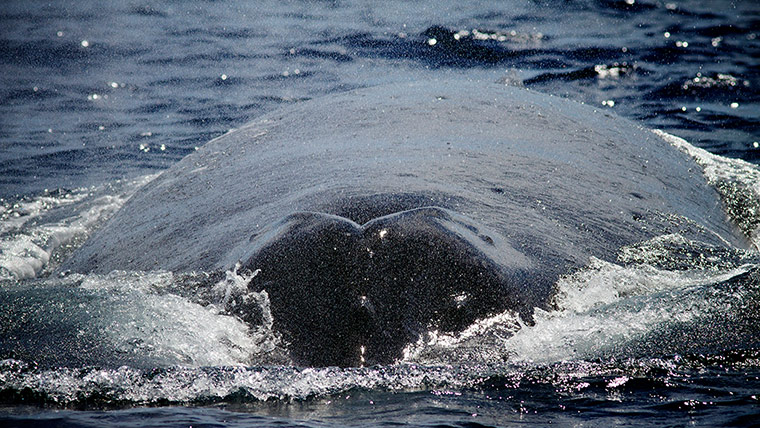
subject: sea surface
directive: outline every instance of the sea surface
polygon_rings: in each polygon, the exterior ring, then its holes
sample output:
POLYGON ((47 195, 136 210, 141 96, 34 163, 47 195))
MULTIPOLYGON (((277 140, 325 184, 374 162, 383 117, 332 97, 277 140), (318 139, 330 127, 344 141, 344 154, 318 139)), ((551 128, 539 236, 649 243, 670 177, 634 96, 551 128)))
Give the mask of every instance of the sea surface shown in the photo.
POLYGON ((760 136, 760 3, 752 1, 683 0, 451 1, 127 1, 5 1, 0 6, 0 426, 425 426, 434 427, 551 426, 760 426, 760 136), (226 301, 201 300, 192 290, 216 290, 227 296, 247 279, 233 270, 222 279, 200 273, 114 271, 106 275, 51 275, 55 268, 142 185, 205 142, 274 109, 321 96, 373 85, 451 77, 515 85, 579 101, 663 131, 662 137, 692 155, 724 199, 726 210, 753 243, 754 250, 727 250, 669 235, 622 250, 617 264, 593 259, 585 270, 559 280, 557 310, 537 313, 534 326, 506 314, 479 323, 457 337, 431 335, 410 348, 400 364, 348 369, 250 365, 250 356, 272 345, 267 331, 251 331, 225 308, 226 301), (44 367, 35 363, 34 354, 81 351, 61 348, 66 343, 92 343, 97 349, 105 340, 115 354, 111 360, 136 364, 44 367), (11 326, 24 324, 39 335, 17 338, 11 326), (182 364, 150 367, 150 360, 170 357, 182 364))

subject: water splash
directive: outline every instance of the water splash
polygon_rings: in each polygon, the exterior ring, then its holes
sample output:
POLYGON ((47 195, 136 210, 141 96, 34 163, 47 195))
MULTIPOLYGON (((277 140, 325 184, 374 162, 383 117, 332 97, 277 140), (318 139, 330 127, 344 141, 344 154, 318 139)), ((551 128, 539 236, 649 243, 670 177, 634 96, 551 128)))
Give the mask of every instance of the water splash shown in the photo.
MULTIPOLYGON (((557 285, 558 291, 554 303, 557 309, 552 311, 536 310, 533 325, 523 325, 515 335, 507 340, 507 347, 513 353, 512 360, 546 363, 581 359, 585 360, 610 357, 627 358, 646 355, 643 350, 652 351, 649 355, 693 348, 692 337, 680 337, 680 343, 667 344, 661 343, 661 333, 682 327, 695 328, 703 324, 708 325, 717 314, 727 315, 757 296, 746 298, 733 290, 723 290, 720 285, 758 267, 749 265, 723 271, 702 270, 680 271, 661 270, 648 265, 623 266, 592 258, 588 267, 572 275, 561 278, 557 285)), ((714 330, 715 341, 726 332, 714 330)))
POLYGON ((0 207, 0 280, 32 278, 50 271, 67 254, 87 238, 90 233, 114 214, 134 192, 157 176, 153 174, 129 181, 120 181, 95 188, 87 188, 49 192, 37 197, 29 197, 13 202, 5 202, 0 207))
POLYGON ((732 220, 750 240, 756 249, 760 250, 760 167, 740 159, 734 159, 712 154, 703 149, 695 147, 683 139, 660 130, 653 130, 653 132, 667 142, 692 157, 703 170, 704 175, 710 185, 714 187, 720 195, 724 205, 724 209, 732 220))

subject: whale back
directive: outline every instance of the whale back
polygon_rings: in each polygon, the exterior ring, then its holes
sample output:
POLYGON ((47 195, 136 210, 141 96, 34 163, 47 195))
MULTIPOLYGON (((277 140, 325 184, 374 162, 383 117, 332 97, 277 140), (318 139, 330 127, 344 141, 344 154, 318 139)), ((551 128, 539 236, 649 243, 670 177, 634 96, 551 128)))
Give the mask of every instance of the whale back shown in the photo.
POLYGON ((211 141, 170 168, 135 194, 122 209, 65 263, 62 269, 85 272, 164 269, 174 271, 229 269, 249 254, 251 241, 269 225, 295 212, 317 212, 345 217, 359 224, 396 212, 430 206, 439 207, 465 215, 499 234, 551 277, 586 263, 589 256, 612 260, 620 247, 669 232, 691 233, 706 242, 745 246, 725 217, 715 190, 708 187, 695 163, 651 132, 629 121, 585 105, 515 87, 466 81, 430 81, 362 89, 296 104, 272 112, 211 141))

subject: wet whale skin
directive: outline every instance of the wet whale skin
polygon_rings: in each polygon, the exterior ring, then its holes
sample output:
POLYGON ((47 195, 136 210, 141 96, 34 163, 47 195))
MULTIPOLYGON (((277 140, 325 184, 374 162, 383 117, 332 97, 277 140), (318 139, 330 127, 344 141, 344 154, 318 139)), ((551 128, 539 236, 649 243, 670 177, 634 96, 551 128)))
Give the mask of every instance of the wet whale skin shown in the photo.
POLYGON ((117 270, 224 271, 236 266, 258 272, 248 287, 268 293, 275 325, 282 333, 296 365, 351 365, 396 362, 406 345, 430 330, 461 331, 474 321, 510 309, 529 321, 534 307, 548 308, 557 278, 587 264, 590 256, 614 262, 620 247, 672 232, 715 245, 746 247, 746 243, 726 219, 716 192, 708 186, 694 162, 647 129, 589 106, 511 86, 456 80, 396 84, 358 90, 300 103, 271 113, 213 140, 160 175, 131 198, 120 211, 61 267, 65 270, 103 273, 117 270))

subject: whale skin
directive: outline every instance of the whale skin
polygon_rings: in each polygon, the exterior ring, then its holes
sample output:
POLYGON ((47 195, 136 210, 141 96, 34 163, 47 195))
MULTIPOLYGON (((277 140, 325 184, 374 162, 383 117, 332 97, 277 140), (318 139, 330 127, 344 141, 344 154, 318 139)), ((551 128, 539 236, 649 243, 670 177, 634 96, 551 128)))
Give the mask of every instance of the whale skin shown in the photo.
POLYGON ((747 243, 726 218, 716 191, 708 186, 695 162, 650 131, 630 121, 586 105, 516 87, 461 80, 393 84, 356 90, 299 103, 271 112, 202 146, 143 187, 100 229, 61 266, 61 270, 104 273, 114 270, 225 271, 237 266, 257 273, 247 286, 252 290, 268 292, 275 329, 281 333, 294 364, 312 366, 382 364, 399 361, 405 347, 429 331, 459 332, 480 319, 510 310, 529 322, 535 308, 549 309, 557 279, 587 265, 590 257, 614 262, 621 247, 673 232, 715 245, 746 248, 747 243))

